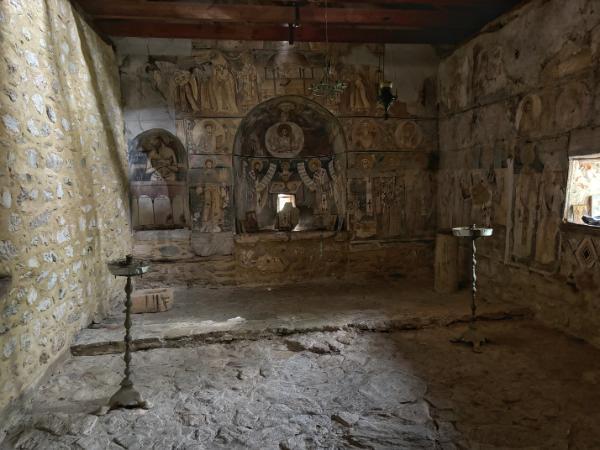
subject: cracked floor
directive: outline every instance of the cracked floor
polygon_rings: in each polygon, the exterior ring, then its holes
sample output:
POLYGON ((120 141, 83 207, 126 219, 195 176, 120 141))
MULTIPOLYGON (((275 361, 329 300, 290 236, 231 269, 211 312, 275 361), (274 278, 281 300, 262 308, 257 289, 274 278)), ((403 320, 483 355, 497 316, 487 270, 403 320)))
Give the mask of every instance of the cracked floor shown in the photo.
POLYGON ((449 343, 465 326, 440 327, 415 331, 374 332, 344 331, 307 333, 186 348, 157 349, 137 352, 132 356, 135 385, 154 406, 149 410, 119 410, 100 417, 90 414, 117 389, 122 367, 120 355, 83 356, 71 358, 38 390, 29 413, 11 433, 8 442, 17 449, 83 448, 88 449, 330 449, 353 448, 394 449, 600 449, 600 389, 600 353, 589 345, 545 328, 530 319, 479 323, 493 342, 479 355, 462 346, 449 343))

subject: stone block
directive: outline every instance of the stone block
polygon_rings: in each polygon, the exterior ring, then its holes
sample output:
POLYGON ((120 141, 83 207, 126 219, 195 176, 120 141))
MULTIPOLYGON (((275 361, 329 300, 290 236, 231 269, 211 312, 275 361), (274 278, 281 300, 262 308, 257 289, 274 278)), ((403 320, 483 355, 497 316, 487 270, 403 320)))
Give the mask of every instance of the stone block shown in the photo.
POLYGON ((191 243, 193 251, 200 256, 225 255, 231 255, 233 252, 233 235, 231 232, 213 233, 200 233, 196 232, 192 234, 191 243))
POLYGON ((144 289, 133 292, 132 297, 132 313, 136 314, 139 313, 146 313, 163 312, 168 310, 172 307, 174 300, 173 290, 170 288, 158 288, 154 289, 144 289))

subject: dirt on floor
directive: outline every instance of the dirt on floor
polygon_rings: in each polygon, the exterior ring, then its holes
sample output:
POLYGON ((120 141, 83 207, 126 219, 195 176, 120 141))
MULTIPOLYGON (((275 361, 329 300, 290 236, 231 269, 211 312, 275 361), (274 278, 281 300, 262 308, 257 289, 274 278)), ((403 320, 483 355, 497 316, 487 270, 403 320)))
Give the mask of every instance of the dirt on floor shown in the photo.
POLYGON ((600 352, 587 344, 546 328, 531 320, 480 322, 478 326, 492 342, 479 353, 449 340, 464 331, 464 324, 416 331, 373 332, 352 330, 277 336, 256 340, 134 352, 133 371, 135 384, 152 406, 149 410, 116 410, 102 416, 92 414, 117 389, 124 365, 120 355, 81 356, 72 358, 40 388, 34 399, 32 411, 13 429, 7 441, 14 448, 155 449, 330 449, 353 448, 399 449, 600 449, 600 352))

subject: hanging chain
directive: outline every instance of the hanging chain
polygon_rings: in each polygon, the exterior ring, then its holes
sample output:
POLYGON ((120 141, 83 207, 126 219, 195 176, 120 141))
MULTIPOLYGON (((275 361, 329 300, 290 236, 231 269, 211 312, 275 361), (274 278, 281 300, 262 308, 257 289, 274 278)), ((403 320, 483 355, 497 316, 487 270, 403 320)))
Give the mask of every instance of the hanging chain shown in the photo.
POLYGON ((325 27, 326 47, 326 53, 329 57, 329 48, 328 29, 328 0, 325 0, 325 27))

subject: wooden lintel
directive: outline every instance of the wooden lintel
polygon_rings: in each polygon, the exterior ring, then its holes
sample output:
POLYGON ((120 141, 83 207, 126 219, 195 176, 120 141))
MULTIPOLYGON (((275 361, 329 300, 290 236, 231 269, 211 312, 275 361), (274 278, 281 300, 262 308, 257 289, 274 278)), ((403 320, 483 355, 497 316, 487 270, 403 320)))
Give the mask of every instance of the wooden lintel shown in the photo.
MULTIPOLYGON (((210 4, 190 2, 179 2, 157 1, 148 2, 117 0, 78 0, 79 4, 95 19, 162 20, 172 21, 179 20, 202 22, 237 23, 241 26, 246 23, 285 24, 294 22, 294 8, 288 6, 228 4, 210 4)), ((459 27, 473 25, 479 28, 482 20, 493 18, 496 14, 487 9, 455 12, 435 10, 418 10, 354 8, 325 8, 310 5, 300 7, 300 23, 305 24, 322 24, 326 22, 333 25, 373 25, 408 28, 422 28, 459 27)))
MULTIPOLYGON (((211 24, 173 23, 154 21, 130 20, 97 20, 96 25, 106 34, 112 36, 205 39, 250 40, 265 41, 287 41, 289 37, 289 30, 287 26, 242 26, 231 24, 211 24)), ((335 26, 329 28, 329 41, 334 42, 393 43, 411 43, 452 44, 464 39, 474 30, 459 29, 449 30, 418 30, 345 27, 335 26)), ((295 40, 305 42, 323 42, 325 38, 324 26, 303 25, 295 30, 295 40)))

